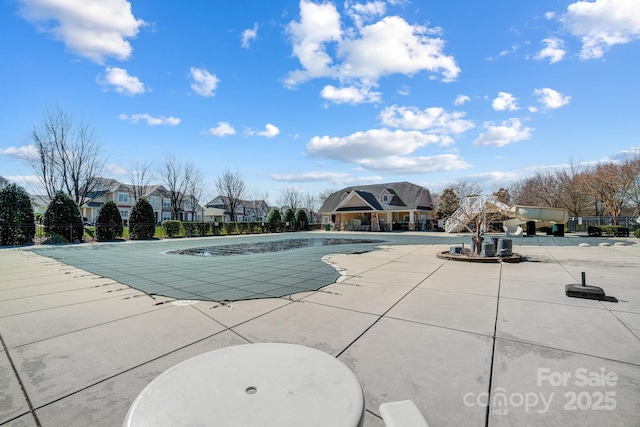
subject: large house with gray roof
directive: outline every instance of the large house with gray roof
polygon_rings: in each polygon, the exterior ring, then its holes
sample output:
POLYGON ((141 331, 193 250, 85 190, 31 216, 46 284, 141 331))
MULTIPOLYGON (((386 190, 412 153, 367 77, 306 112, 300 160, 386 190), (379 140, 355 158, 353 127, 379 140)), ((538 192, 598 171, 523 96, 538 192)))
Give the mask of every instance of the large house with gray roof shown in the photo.
POLYGON ((322 217, 323 224, 328 225, 334 230, 377 231, 406 230, 427 230, 432 228, 434 217, 432 197, 428 189, 408 182, 390 183, 347 187, 331 194, 320 208, 319 213, 322 217))

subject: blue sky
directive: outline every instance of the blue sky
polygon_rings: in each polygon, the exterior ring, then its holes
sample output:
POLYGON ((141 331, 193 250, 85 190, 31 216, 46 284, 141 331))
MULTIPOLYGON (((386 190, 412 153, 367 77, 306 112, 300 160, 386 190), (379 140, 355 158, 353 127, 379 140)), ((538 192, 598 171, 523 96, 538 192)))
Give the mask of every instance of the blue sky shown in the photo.
POLYGON ((0 2, 0 26, 2 30, 0 77, 0 175, 17 182, 33 182, 33 172, 23 159, 29 154, 30 132, 41 120, 46 107, 56 106, 93 125, 103 146, 110 177, 126 181, 123 171, 135 161, 153 161, 159 165, 168 153, 183 162, 193 161, 205 176, 208 196, 215 196, 215 179, 227 168, 240 173, 251 193, 268 193, 274 203, 283 188, 294 187, 311 194, 349 185, 407 180, 437 191, 457 180, 475 181, 491 191, 544 168, 575 163, 591 163, 616 158, 637 149, 640 124, 637 100, 640 89, 640 2, 632 0, 564 1, 461 0, 457 1, 266 1, 260 0, 164 2, 145 0, 7 0, 0 2))

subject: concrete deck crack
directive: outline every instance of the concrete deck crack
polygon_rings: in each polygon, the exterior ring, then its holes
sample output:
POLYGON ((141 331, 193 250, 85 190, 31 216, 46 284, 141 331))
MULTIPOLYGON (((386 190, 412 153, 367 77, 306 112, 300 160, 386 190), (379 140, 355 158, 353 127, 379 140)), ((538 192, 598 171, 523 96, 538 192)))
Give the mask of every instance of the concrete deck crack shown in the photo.
POLYGON ((8 348, 5 343, 0 333, 0 341, 9 361, 12 370, 19 384, 24 396, 28 406, 29 410, 34 419, 34 421, 37 427, 41 427, 42 426, 34 410, 34 408, 21 378, 16 368, 8 348))
POLYGON ((485 418, 485 426, 488 427, 491 411, 491 397, 492 393, 493 373, 494 364, 495 358, 496 342, 497 328, 499 317, 500 295, 501 281, 503 268, 503 264, 500 262, 500 272, 498 282, 498 288, 496 302, 496 312, 493 335, 492 338, 492 352, 489 373, 488 395, 485 418))

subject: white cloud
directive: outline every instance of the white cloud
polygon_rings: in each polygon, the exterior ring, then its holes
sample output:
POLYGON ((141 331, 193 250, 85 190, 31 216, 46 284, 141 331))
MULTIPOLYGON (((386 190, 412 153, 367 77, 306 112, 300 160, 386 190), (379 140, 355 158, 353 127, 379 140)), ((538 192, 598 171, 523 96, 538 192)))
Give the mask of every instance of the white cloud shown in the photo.
POLYGON ((534 94, 538 97, 538 101, 547 109, 556 109, 568 104, 571 98, 570 96, 566 96, 555 90, 548 88, 543 88, 541 89, 535 89, 534 94))
POLYGON ((542 43, 546 44, 546 47, 541 50, 533 59, 539 60, 543 60, 548 58, 551 64, 561 61, 566 53, 564 46, 564 41, 560 38, 550 38, 542 39, 542 43))
POLYGON ((473 146, 495 146, 500 147, 518 141, 530 139, 533 129, 527 127, 523 127, 519 119, 513 118, 503 122, 499 125, 495 126, 490 123, 485 123, 485 132, 481 134, 477 140, 473 142, 473 146))
POLYGON ((336 184, 353 185, 364 185, 371 184, 380 183, 384 181, 384 177, 380 176, 366 176, 362 177, 351 177, 341 180, 335 182, 336 184))
POLYGON ((256 132, 256 135, 263 136, 268 138, 272 138, 278 135, 280 132, 279 128, 278 128, 272 124, 268 123, 265 126, 265 130, 263 131, 256 132))
POLYGON ((313 137, 307 145, 307 150, 312 156, 326 158, 352 163, 360 163, 368 159, 385 158, 392 156, 407 155, 424 146, 441 142, 441 137, 434 135, 427 134, 417 131, 409 131, 399 130, 391 131, 387 129, 375 129, 362 132, 357 132, 345 137, 338 137, 320 136, 313 137))
POLYGON ((636 0, 598 0, 594 1, 578 1, 568 6, 566 13, 559 18, 571 34, 582 39, 582 48, 580 54, 581 58, 585 59, 600 58, 611 47, 617 44, 624 44, 629 43, 640 38, 640 2, 636 0))
POLYGON ((227 122, 218 122, 216 127, 213 127, 208 130, 208 133, 215 136, 220 136, 220 137, 228 135, 234 135, 236 132, 234 128, 227 122))
POLYGON ((458 95, 454 101, 454 105, 459 106, 457 105, 462 105, 470 100, 469 96, 464 95, 460 94, 462 95, 458 95))
POLYGON ((4 178, 11 182, 27 187, 29 187, 31 194, 38 194, 46 192, 41 185, 41 181, 39 176, 33 175, 15 175, 11 176, 4 176, 4 178))
POLYGON ((126 168, 121 165, 111 163, 105 165, 105 169, 109 172, 116 175, 125 175, 129 172, 126 168))
POLYGON ((361 28, 364 22, 370 22, 376 18, 385 14, 386 10, 386 4, 382 1, 377 1, 362 3, 354 3, 349 1, 345 2, 345 6, 347 15, 352 18, 356 27, 361 28))
POLYGON ((499 54, 500 57, 509 55, 518 51, 520 47, 518 44, 513 44, 510 49, 506 49, 501 51, 499 54))
POLYGON ((0 156, 4 155, 12 157, 23 160, 28 160, 32 159, 37 158, 38 154, 35 146, 31 145, 25 145, 20 147, 14 147, 12 146, 5 149, 0 148, 0 156))
POLYGON ((397 93, 400 95, 404 96, 408 96, 410 93, 410 89, 408 86, 404 85, 403 85, 398 89, 397 93))
POLYGON ((141 26, 145 25, 144 21, 133 16, 130 3, 125 0, 20 0, 21 4, 20 13, 40 31, 52 34, 55 38, 62 41, 69 50, 101 65, 108 56, 121 60, 126 60, 131 56, 132 48, 128 40, 136 36, 141 26))
POLYGON ((325 52, 325 42, 338 42, 341 38, 340 17, 334 5, 330 3, 317 4, 304 0, 300 1, 300 22, 293 21, 287 26, 292 42, 294 55, 298 58, 304 70, 292 71, 286 81, 287 86, 293 86, 304 81, 318 77, 336 76, 335 72, 330 66, 333 59, 325 52))
MULTIPOLYGON (((376 86, 379 79, 384 76, 398 73, 410 76, 421 71, 427 71, 441 74, 444 81, 454 81, 460 71, 453 57, 444 53, 444 42, 440 37, 430 37, 439 30, 418 25, 411 25, 398 16, 387 16, 370 25, 364 25, 364 21, 373 20, 384 13, 384 4, 380 2, 371 2, 360 5, 348 2, 346 6, 348 15, 355 19, 356 26, 343 28, 340 15, 332 3, 315 4, 307 0, 300 0, 300 21, 291 21, 288 27, 294 54, 300 62, 302 68, 289 73, 285 80, 285 86, 292 87, 314 78, 331 78, 346 82, 348 86, 366 88, 376 86)), ((370 102, 369 98, 363 97, 361 102, 370 102)), ((350 95, 347 99, 360 99, 350 95)))
POLYGON ((354 104, 365 103, 372 103, 379 102, 381 98, 381 92, 372 92, 370 87, 357 87, 353 86, 347 87, 337 88, 331 85, 326 85, 321 92, 322 97, 337 104, 346 103, 354 104))
POLYGON ((378 172, 400 174, 416 174, 464 169, 471 166, 456 154, 443 154, 441 155, 429 156, 407 157, 393 156, 382 159, 368 159, 360 162, 363 168, 378 172))
POLYGON ((144 85, 137 77, 129 75, 126 69, 114 67, 106 67, 106 77, 97 79, 99 84, 113 86, 116 92, 127 95, 134 95, 143 94, 145 91, 144 85))
POLYGON ((463 181, 472 181, 478 184, 483 187, 487 184, 494 183, 500 183, 500 186, 504 187, 508 186, 504 184, 512 183, 522 178, 521 174, 514 172, 493 171, 484 173, 466 176, 461 179, 463 181))
POLYGON ((495 111, 506 111, 504 110, 513 111, 520 109, 517 105, 516 98, 512 94, 504 92, 499 92, 498 97, 492 101, 492 106, 495 111))
POLYGON ((342 181, 350 176, 348 173, 340 172, 318 171, 314 171, 310 172, 293 174, 272 174, 268 177, 276 181, 297 182, 312 182, 333 181, 331 182, 342 181))
POLYGON ((447 134, 451 133, 456 134, 462 133, 474 127, 473 122, 464 119, 465 113, 461 112, 448 113, 442 107, 435 107, 427 108, 422 111, 415 107, 405 107, 393 105, 384 109, 380 114, 381 121, 385 125, 404 129, 421 130, 447 134))
POLYGON ((242 33, 241 40, 241 44, 243 48, 247 48, 247 50, 250 46, 250 41, 253 40, 257 39, 257 35, 258 25, 259 24, 255 23, 253 29, 245 29, 242 33))
POLYGON ((162 116, 154 117, 148 114, 144 113, 145 114, 134 114, 130 115, 122 114, 119 115, 119 119, 131 122, 131 123, 136 124, 142 121, 146 121, 147 124, 151 126, 164 125, 176 126, 182 121, 178 118, 175 118, 171 116, 167 117, 162 116))
POLYGON ((215 96, 215 91, 220 80, 216 76, 205 69, 201 68, 191 67, 190 70, 190 74, 192 79, 191 88, 199 95, 207 97, 215 96))
POLYGON ((344 38, 338 49, 338 56, 345 58, 340 68, 341 74, 346 77, 353 77, 368 80, 376 80, 382 76, 398 73, 410 75, 423 71, 438 72, 442 73, 443 80, 447 82, 455 80, 460 71, 453 57, 443 54, 444 43, 442 39, 429 37, 430 32, 427 27, 416 25, 411 25, 398 16, 387 16, 376 23, 363 27, 360 31, 360 38, 344 38))

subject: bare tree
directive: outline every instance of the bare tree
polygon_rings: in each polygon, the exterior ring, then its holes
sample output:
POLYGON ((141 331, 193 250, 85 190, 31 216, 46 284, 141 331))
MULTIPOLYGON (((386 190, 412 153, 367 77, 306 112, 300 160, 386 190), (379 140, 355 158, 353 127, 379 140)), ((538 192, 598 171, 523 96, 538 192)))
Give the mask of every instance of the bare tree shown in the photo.
POLYGON ((493 195, 497 201, 498 201, 505 204, 506 205, 510 205, 512 200, 511 194, 509 190, 501 186, 498 190, 493 193, 493 195))
POLYGON ((269 209, 269 192, 263 192, 259 189, 255 188, 251 192, 250 201, 251 207, 253 211, 256 216, 256 220, 259 218, 265 219, 268 213, 269 209))
POLYGON ((501 216, 501 203, 496 195, 486 196, 481 194, 481 189, 477 184, 464 182, 459 182, 451 187, 452 191, 458 198, 458 206, 455 212, 446 220, 445 227, 451 230, 459 230, 463 229, 471 233, 477 254, 481 253, 482 236, 486 229, 488 224, 501 216))
POLYGON ((586 181, 590 188, 603 204, 610 218, 611 224, 616 225, 618 216, 620 216, 622 209, 630 199, 634 178, 635 178, 627 164, 608 163, 598 165, 590 169, 586 175, 586 181))
MULTIPOLYGON (((192 214, 192 219, 195 220, 198 207, 200 206, 200 202, 205 189, 204 178, 201 172, 194 167, 189 177, 187 188, 188 201, 187 206, 189 207, 188 211, 192 214)), ((202 208, 202 217, 203 219, 204 212, 202 208)))
POLYGON ((288 207, 294 212, 302 205, 303 201, 303 193, 299 190, 294 187, 288 187, 281 190, 280 205, 283 207, 288 207))
POLYGON ((579 165, 574 164, 572 160, 568 169, 557 171, 556 178, 558 182, 558 187, 560 204, 558 207, 566 208, 571 216, 577 217, 585 214, 590 204, 591 199, 588 188, 586 184, 585 175, 581 170, 579 165))
POLYGON ((321 207, 325 202, 328 198, 329 198, 331 194, 335 193, 338 190, 332 189, 325 189, 319 193, 317 197, 321 207))
POLYGON ((313 224, 315 221, 314 215, 319 207, 319 199, 311 194, 307 193, 304 197, 303 203, 304 207, 309 213, 309 221, 313 224))
POLYGON ((177 220, 181 219, 181 213, 185 211, 186 204, 193 199, 193 190, 198 186, 193 183, 202 184, 200 172, 195 167, 193 162, 181 163, 172 155, 166 155, 164 160, 158 173, 161 181, 169 192, 169 196, 173 213, 173 218, 177 220))
POLYGON ((48 196, 52 199, 58 191, 63 191, 71 196, 78 206, 82 206, 87 200, 90 193, 95 190, 104 169, 105 162, 100 144, 97 138, 93 127, 81 121, 78 125, 74 124, 73 117, 58 106, 46 110, 44 117, 40 126, 33 129, 32 136, 33 144, 37 154, 28 161, 38 177, 48 196))
POLYGON ((132 161, 127 168, 127 179, 131 182, 132 191, 136 200, 146 195, 146 190, 149 185, 150 181, 154 178, 153 175, 152 162, 146 161, 132 161))
POLYGON ((629 199, 632 204, 633 208, 633 215, 640 215, 640 151, 636 151, 631 157, 626 160, 627 167, 627 172, 630 176, 631 182, 629 199))
POLYGON ((245 195, 246 189, 245 184, 238 171, 232 172, 227 168, 224 173, 216 179, 216 187, 225 211, 227 211, 231 217, 231 221, 236 221, 237 213, 237 209, 245 195))
POLYGON ((454 188, 450 186, 444 189, 441 194, 437 198, 437 218, 446 218, 452 215, 459 207, 460 199, 456 193, 454 188))

